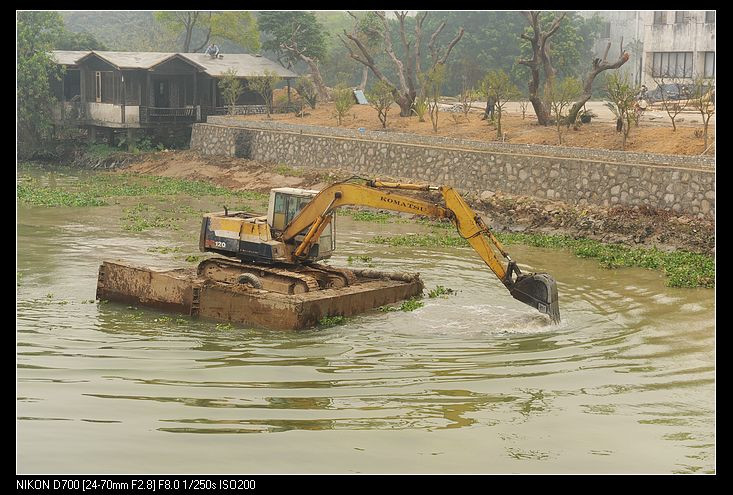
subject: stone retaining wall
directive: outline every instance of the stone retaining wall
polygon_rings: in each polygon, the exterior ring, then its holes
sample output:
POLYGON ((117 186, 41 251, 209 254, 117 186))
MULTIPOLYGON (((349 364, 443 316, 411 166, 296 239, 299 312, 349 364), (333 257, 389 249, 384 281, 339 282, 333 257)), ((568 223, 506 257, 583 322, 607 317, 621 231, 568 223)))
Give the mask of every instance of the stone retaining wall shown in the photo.
POLYGON ((450 185, 465 191, 480 194, 486 191, 498 191, 563 201, 573 204, 616 205, 644 205, 671 209, 675 212, 715 217, 715 161, 709 157, 690 157, 533 145, 491 143, 373 131, 350 130, 267 122, 246 121, 224 117, 210 117, 207 124, 194 124, 191 140, 191 149, 207 154, 232 156, 313 168, 340 168, 368 177, 387 176, 412 178, 416 181, 450 185))

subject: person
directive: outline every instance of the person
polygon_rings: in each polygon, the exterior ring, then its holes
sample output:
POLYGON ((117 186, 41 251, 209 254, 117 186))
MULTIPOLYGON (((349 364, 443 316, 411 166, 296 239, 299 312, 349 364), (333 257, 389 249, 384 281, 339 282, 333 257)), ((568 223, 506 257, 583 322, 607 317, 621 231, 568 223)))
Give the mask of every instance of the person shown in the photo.
POLYGON ((494 116, 494 112, 496 104, 496 102, 493 96, 489 96, 488 98, 486 107, 484 115, 482 116, 482 120, 493 120, 494 116))
POLYGON ((205 52, 205 54, 209 55, 213 58, 218 58, 219 50, 219 49, 218 45, 211 43, 207 48, 205 52))
POLYGON ((647 98, 647 88, 643 83, 639 92, 638 99, 641 100, 646 100, 647 98))

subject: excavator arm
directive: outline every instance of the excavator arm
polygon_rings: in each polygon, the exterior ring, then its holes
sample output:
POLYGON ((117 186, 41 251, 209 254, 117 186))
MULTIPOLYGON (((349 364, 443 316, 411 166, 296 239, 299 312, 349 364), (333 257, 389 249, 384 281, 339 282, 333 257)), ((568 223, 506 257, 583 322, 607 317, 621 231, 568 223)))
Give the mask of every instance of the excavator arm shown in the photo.
POLYGON ((482 220, 453 188, 446 186, 437 186, 384 182, 377 179, 368 181, 363 185, 347 182, 337 183, 326 188, 313 198, 285 228, 278 239, 286 243, 308 228, 304 239, 293 253, 296 259, 303 257, 328 224, 333 210, 339 207, 349 205, 363 206, 422 215, 433 218, 447 218, 453 222, 461 236, 466 239, 486 264, 508 289, 513 297, 549 315, 555 324, 560 321, 556 282, 550 275, 542 273, 523 274, 519 268, 482 220), (389 191, 389 189, 423 191, 440 191, 445 204, 439 205, 389 191), (495 250, 507 261, 506 267, 499 259, 495 250))

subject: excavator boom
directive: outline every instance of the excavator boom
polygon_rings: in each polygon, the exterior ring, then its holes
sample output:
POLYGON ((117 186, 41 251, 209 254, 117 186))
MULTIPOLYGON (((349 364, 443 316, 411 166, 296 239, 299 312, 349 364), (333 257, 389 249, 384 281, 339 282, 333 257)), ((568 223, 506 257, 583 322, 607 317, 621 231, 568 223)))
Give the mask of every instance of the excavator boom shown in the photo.
POLYGON ((514 298, 548 315, 557 324, 560 320, 557 285, 553 277, 545 273, 524 274, 482 220, 452 187, 386 182, 377 179, 358 184, 350 180, 330 185, 319 192, 286 188, 279 188, 272 191, 267 217, 254 216, 245 212, 206 214, 202 220, 200 249, 238 258, 242 261, 284 266, 305 265, 329 257, 334 246, 334 209, 348 205, 364 206, 451 220, 457 229, 460 236, 468 242, 514 298), (436 191, 442 195, 442 204, 435 204, 399 193, 393 190, 436 191))
POLYGON ((314 197, 286 227, 278 239, 286 244, 307 228, 307 233, 293 253, 296 260, 309 252, 311 245, 327 225, 335 208, 346 205, 356 205, 417 214, 435 218, 448 218, 454 223, 459 233, 474 249, 486 264, 508 289, 512 297, 548 315, 555 324, 560 321, 557 285, 553 277, 545 273, 524 274, 482 220, 453 188, 446 186, 436 186, 385 182, 377 179, 368 181, 365 185, 344 182, 335 184, 324 189, 314 197), (444 205, 432 204, 422 200, 390 192, 389 189, 421 191, 439 191, 443 197, 444 205), (508 262, 506 267, 500 262, 495 250, 508 262))

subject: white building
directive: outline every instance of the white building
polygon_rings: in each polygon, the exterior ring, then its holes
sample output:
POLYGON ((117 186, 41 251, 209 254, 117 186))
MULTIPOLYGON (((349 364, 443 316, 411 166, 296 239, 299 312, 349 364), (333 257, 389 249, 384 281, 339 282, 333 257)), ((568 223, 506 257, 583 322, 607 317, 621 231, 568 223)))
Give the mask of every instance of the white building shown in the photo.
POLYGON ((612 42, 608 60, 616 60, 619 54, 619 48, 622 37, 624 49, 631 54, 631 59, 621 68, 628 73, 636 84, 644 84, 651 89, 657 86, 652 79, 659 76, 678 79, 684 82, 691 82, 693 77, 699 75, 715 78, 715 33, 716 11, 587 11, 580 13, 585 17, 592 17, 595 13, 606 23, 595 48, 597 55, 602 56, 608 42, 612 42))

